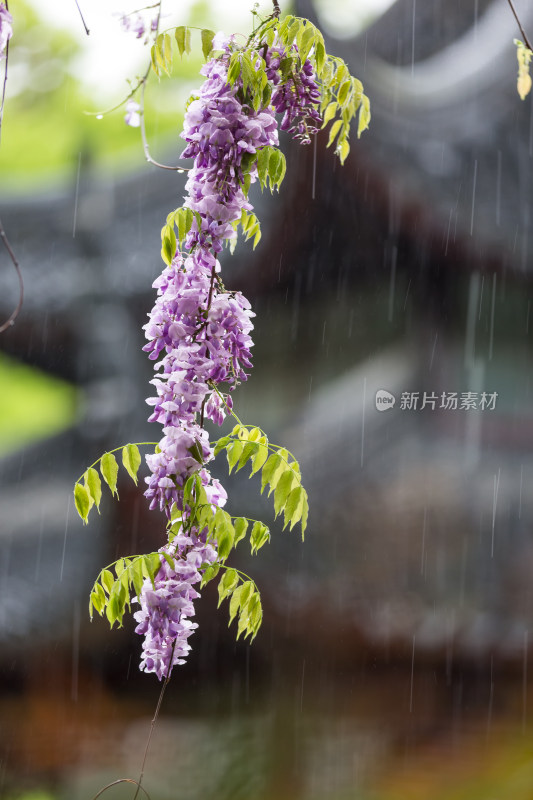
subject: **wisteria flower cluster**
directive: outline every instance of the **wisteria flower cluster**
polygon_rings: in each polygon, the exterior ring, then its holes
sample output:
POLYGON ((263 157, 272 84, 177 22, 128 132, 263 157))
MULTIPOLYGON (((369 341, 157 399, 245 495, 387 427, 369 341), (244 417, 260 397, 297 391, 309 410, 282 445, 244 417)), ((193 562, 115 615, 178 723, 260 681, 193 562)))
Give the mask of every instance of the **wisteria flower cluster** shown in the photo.
MULTIPOLYGON (((155 408, 150 420, 162 424, 165 435, 159 444, 157 453, 146 458, 151 472, 146 493, 152 508, 157 506, 169 516, 175 506, 187 520, 187 511, 183 503, 183 487, 189 475, 198 472, 212 505, 222 507, 226 500, 226 492, 204 467, 213 457, 206 430, 202 426, 206 418, 220 425, 232 404, 230 397, 223 395, 220 386, 225 385, 231 389, 249 376, 246 370, 251 367, 252 328, 250 303, 240 292, 226 292, 220 280, 220 264, 215 254, 221 252, 224 241, 235 236, 234 223, 240 219, 243 209, 253 209, 243 190, 242 160, 245 153, 255 154, 261 147, 278 145, 277 123, 271 106, 255 111, 237 98, 238 84, 232 87, 227 84, 227 58, 213 58, 201 69, 206 78, 197 98, 188 105, 182 136, 187 144, 181 157, 195 159, 185 187, 188 194, 184 205, 197 213, 185 244, 189 251, 188 255, 177 252, 171 264, 155 282, 158 297, 145 329, 149 344, 144 348, 154 360, 162 356, 156 365, 158 377, 153 380, 157 395, 147 401, 155 408)), ((159 640, 150 633, 150 622, 145 622, 136 629, 149 637, 150 658, 143 658, 141 668, 159 674, 157 665, 163 663, 163 653, 168 653, 168 641, 164 639, 158 656, 159 640)), ((154 613, 158 621, 164 613, 161 604, 152 604, 153 594, 149 591, 140 597, 143 619, 150 620, 154 613)), ((185 648, 183 642, 192 632, 190 626, 175 629, 174 663, 179 663, 185 648)))
POLYGON ((271 101, 277 113, 283 114, 280 126, 281 130, 288 131, 303 144, 310 144, 310 136, 316 134, 322 124, 322 118, 319 112, 321 94, 315 79, 315 73, 311 62, 307 58, 299 72, 291 71, 286 80, 281 80, 280 69, 283 59, 287 57, 284 47, 279 46, 268 49, 265 54, 266 74, 275 87, 271 101))
MULTIPOLYGON (((220 601, 230 597, 230 621, 238 615, 237 635, 255 636, 263 618, 256 582, 225 563, 230 552, 245 536, 251 522, 250 543, 253 554, 271 538, 268 527, 260 521, 230 516, 224 509, 228 498, 224 488, 208 469, 217 452, 225 451, 230 470, 251 463, 251 475, 261 471, 261 486, 274 493, 274 515, 283 514, 285 527, 300 523, 303 537, 309 507, 298 464, 288 450, 268 442, 265 432, 242 425, 233 411, 232 390, 248 378, 252 363, 252 308, 240 291, 229 291, 223 283, 219 257, 226 243, 233 247, 239 231, 257 244, 261 230, 249 198, 249 187, 256 181, 273 192, 282 182, 286 162, 279 148, 278 126, 304 145, 321 125, 331 122, 330 143, 336 140, 336 152, 343 161, 348 151, 349 122, 361 107, 359 131, 369 123, 368 101, 359 82, 350 75, 343 61, 326 56, 322 34, 309 21, 289 16, 281 23, 278 10, 261 22, 243 46, 235 38, 201 30, 202 49, 207 60, 201 71, 205 81, 188 102, 181 136, 186 143, 180 158, 191 159, 183 205, 168 215, 162 234, 163 271, 153 284, 158 296, 144 328, 148 357, 154 362, 153 395, 146 400, 152 410, 148 421, 161 425, 163 435, 153 453, 145 456, 149 472, 145 494, 151 507, 166 515, 168 540, 158 552, 121 559, 100 573, 91 593, 91 608, 120 624, 133 587, 140 609, 135 613, 136 631, 145 638, 140 668, 167 680, 174 666, 183 662, 191 648, 188 641, 196 626, 191 620, 199 587, 222 572, 218 586, 220 601), (239 422, 229 434, 211 443, 205 423, 221 424, 229 413, 239 422)), ((95 465, 115 495, 118 467, 113 452, 105 454, 82 475, 75 487, 76 508, 86 522, 91 506, 100 506, 101 482, 95 465)), ((169 32, 155 32, 150 64, 159 77, 171 73, 173 43, 169 32)), ((122 463, 134 481, 142 460, 137 445, 129 444, 122 449, 122 463)), ((181 57, 190 50, 191 30, 181 25, 172 35, 181 57)), ((138 127, 143 111, 134 98, 135 88, 128 98, 126 123, 138 127)), ((127 18, 123 24, 141 38, 145 32, 140 20, 127 18)))
POLYGON ((119 16, 119 23, 124 31, 133 33, 137 39, 145 38, 145 43, 149 42, 149 36, 157 30, 158 19, 156 14, 150 21, 147 21, 144 16, 137 12, 130 14, 123 14, 119 16))
POLYGON ((217 554, 213 546, 206 542, 206 532, 198 533, 198 529, 192 529, 187 536, 182 533, 175 538, 171 544, 162 549, 170 558, 170 564, 164 558, 152 584, 149 579, 145 580, 140 597, 141 610, 135 613, 134 617, 138 624, 135 631, 144 636, 141 670, 155 673, 160 680, 166 677, 174 665, 183 664, 190 647, 187 640, 197 626, 189 618, 194 615, 194 601, 200 594, 193 588, 201 579, 200 568, 216 562, 217 554))

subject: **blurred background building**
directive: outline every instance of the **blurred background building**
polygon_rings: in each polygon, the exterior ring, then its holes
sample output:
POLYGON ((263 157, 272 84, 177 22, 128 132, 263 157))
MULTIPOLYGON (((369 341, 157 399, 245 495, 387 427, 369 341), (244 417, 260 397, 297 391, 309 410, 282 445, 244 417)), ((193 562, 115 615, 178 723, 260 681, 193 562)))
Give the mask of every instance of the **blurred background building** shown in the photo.
MULTIPOLYGON (((260 426, 298 455, 312 505, 305 545, 274 523, 269 501, 259 495, 258 480, 217 470, 230 496, 231 512, 272 521, 273 541, 257 558, 236 552, 235 564, 257 576, 266 615, 255 645, 235 644, 225 608, 216 611, 216 586, 204 590, 189 664, 174 671, 147 764, 146 786, 152 798, 201 797, 387 800, 501 796, 518 800, 533 796, 533 770, 528 751, 532 709, 528 664, 531 655, 533 538, 533 406, 531 400, 532 104, 516 95, 516 23, 506 0, 398 0, 386 8, 299 1, 293 10, 325 28, 328 51, 344 57, 372 100, 372 123, 341 169, 322 134, 306 149, 286 140, 288 170, 279 197, 255 196, 264 236, 255 253, 245 244, 223 259, 227 285, 245 291, 257 313, 253 376, 235 394, 240 419, 260 426), (384 411, 378 397, 394 399, 384 411)), ((159 231, 168 211, 181 203, 184 177, 143 165, 140 144, 118 114, 96 121, 80 112, 97 106, 75 71, 81 54, 72 34, 49 27, 23 4, 20 43, 12 42, 14 98, 8 97, 2 133, 0 215, 23 269, 27 297, 17 324, 0 338, 0 653, 1 683, 0 798, 87 798, 120 775, 137 777, 158 687, 153 677, 138 674, 140 642, 130 621, 117 633, 100 620, 88 624, 87 595, 100 567, 120 556, 158 548, 164 526, 128 478, 119 485, 120 502, 108 500, 84 529, 73 508, 72 483, 103 452, 125 442, 155 439, 144 402, 152 368, 142 351, 142 326, 153 303, 152 282, 160 271, 159 231)), ((164 163, 174 163, 179 150, 177 108, 198 80, 195 60, 180 66, 184 79, 153 87, 151 138, 164 163)), ((16 279, 4 258, 0 279, 0 311, 4 319, 16 303, 16 279)), ((197 4, 188 11, 190 24, 207 24, 221 9, 197 4)), ((533 36, 533 8, 525 0, 514 2, 525 29, 533 36)), ((132 785, 112 789, 118 798, 132 785)))

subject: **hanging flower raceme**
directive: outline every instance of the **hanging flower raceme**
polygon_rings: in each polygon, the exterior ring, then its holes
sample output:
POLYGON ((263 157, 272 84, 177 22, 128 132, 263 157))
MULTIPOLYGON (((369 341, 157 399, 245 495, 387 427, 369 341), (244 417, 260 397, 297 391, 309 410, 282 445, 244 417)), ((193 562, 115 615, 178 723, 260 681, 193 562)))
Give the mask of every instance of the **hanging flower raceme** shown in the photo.
POLYGON ((170 557, 171 564, 163 557, 153 583, 148 578, 144 582, 140 597, 135 599, 142 607, 133 615, 137 623, 136 632, 145 636, 140 667, 143 671, 154 672, 160 680, 164 679, 175 665, 183 664, 190 648, 187 640, 197 627, 189 618, 194 615, 194 600, 200 596, 193 586, 202 580, 201 570, 217 560, 217 551, 207 540, 207 529, 200 532, 195 527, 187 534, 179 534, 171 543, 159 551, 170 557))
MULTIPOLYGON (((216 252, 221 252, 224 240, 235 236, 233 224, 239 220, 243 210, 251 211, 252 207, 243 190, 243 158, 246 153, 254 154, 264 146, 278 146, 277 122, 271 106, 256 111, 250 106, 240 102, 236 95, 240 87, 238 82, 231 87, 227 81, 228 52, 225 57, 209 61, 200 71, 207 77, 198 95, 187 107, 182 136, 187 143, 181 158, 194 158, 186 186, 188 194, 185 205, 199 214, 201 221, 200 230, 195 222, 186 243, 187 248, 207 244, 216 252)), ((256 180, 258 170, 254 169, 249 173, 252 181, 256 180)))
MULTIPOLYGON (((218 256, 226 242, 233 248, 239 227, 244 237, 258 243, 261 229, 248 195, 254 181, 273 191, 279 188, 286 170, 285 158, 278 148, 278 124, 302 144, 323 124, 319 109, 324 108, 324 123, 332 122, 330 140, 343 163, 349 151, 349 122, 361 107, 358 134, 369 125, 369 102, 341 59, 327 57, 322 34, 308 21, 289 15, 281 22, 276 2, 274 13, 261 21, 241 47, 234 38, 202 29, 200 39, 207 62, 202 69, 203 84, 187 105, 182 136, 186 143, 181 157, 191 159, 183 206, 168 214, 162 233, 163 272, 153 284, 158 294, 144 329, 147 341, 144 348, 154 366, 149 420, 162 426, 162 439, 146 460, 149 470, 145 494, 152 509, 160 509, 167 517, 168 542, 156 553, 120 558, 100 573, 91 593, 90 608, 120 624, 134 589, 140 608, 135 614, 136 632, 144 637, 141 668, 162 680, 187 657, 198 584, 205 584, 221 573, 218 596, 230 599, 230 617, 238 619, 237 635, 256 636, 262 617, 260 595, 254 580, 225 564, 231 550, 248 535, 253 554, 271 538, 267 524, 229 515, 224 509, 228 494, 208 468, 215 454, 225 450, 230 469, 251 465, 251 475, 261 472, 261 487, 270 486, 276 516, 283 515, 284 527, 300 524, 303 537, 307 522, 308 502, 297 461, 286 449, 270 443, 262 430, 239 423, 212 445, 204 425, 207 419, 220 426, 232 408, 231 390, 248 378, 252 363, 252 309, 243 294, 224 288, 218 256)), ((139 445, 130 443, 106 453, 80 476, 74 488, 75 506, 85 523, 92 507, 99 507, 103 487, 96 466, 112 493, 117 495, 117 451, 122 449, 122 464, 135 482, 141 462, 139 445)), ((186 25, 159 33, 160 3, 151 24, 136 12, 122 17, 122 25, 139 38, 152 39, 151 66, 159 77, 171 74, 175 45, 181 56, 190 51, 191 31, 186 25)), ((140 127, 148 160, 154 162, 148 154, 141 108, 134 99, 137 91, 146 87, 148 71, 127 97, 126 123, 140 127)), ((0 0, 0 56, 11 35, 11 17, 0 0)))
MULTIPOLYGON (((279 144, 275 111, 283 113, 282 126, 304 142, 321 120, 316 109, 318 92, 309 61, 290 81, 281 82, 279 70, 284 51, 279 48, 266 52, 267 73, 275 88, 271 104, 257 110, 243 100, 242 81, 229 85, 227 69, 232 44, 226 43, 224 56, 212 59, 201 70, 206 80, 186 111, 183 134, 186 145, 181 157, 194 159, 186 185, 185 206, 196 214, 185 244, 188 255, 178 252, 153 285, 159 293, 144 332, 149 342, 144 348, 156 363, 155 396, 147 401, 154 408, 150 420, 164 426, 164 435, 155 454, 146 457, 151 472, 146 493, 151 508, 160 508, 170 520, 174 508, 187 520, 188 510, 184 503, 184 487, 188 478, 197 472, 213 507, 225 505, 226 493, 204 466, 214 457, 203 424, 205 418, 221 424, 231 404, 229 397, 221 399, 221 385, 231 388, 247 378, 251 365, 251 336, 253 312, 247 299, 239 292, 226 292, 219 279, 220 265, 216 257, 225 240, 232 238, 243 211, 251 212, 252 206, 243 189, 245 173, 244 156, 279 144)), ((163 676, 168 666, 169 653, 174 645, 173 664, 181 662, 189 647, 186 640, 195 625, 162 612, 173 606, 176 582, 164 564, 157 576, 155 591, 146 582, 137 631, 146 635, 142 668, 163 676)), ((185 593, 190 614, 195 593, 190 586, 185 593)), ((257 179, 257 167, 247 165, 250 183, 257 179)))

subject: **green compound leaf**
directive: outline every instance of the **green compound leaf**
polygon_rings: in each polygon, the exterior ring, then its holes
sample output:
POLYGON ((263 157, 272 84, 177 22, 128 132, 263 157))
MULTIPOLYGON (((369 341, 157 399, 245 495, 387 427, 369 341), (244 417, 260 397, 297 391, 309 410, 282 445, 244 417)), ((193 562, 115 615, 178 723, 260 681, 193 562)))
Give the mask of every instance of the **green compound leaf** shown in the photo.
POLYGON ((86 487, 76 482, 74 489, 75 508, 85 524, 88 522, 88 516, 91 506, 91 498, 86 487))
POLYGON ((241 71, 241 63, 239 57, 239 53, 236 52, 231 55, 228 70, 227 80, 230 85, 233 85, 240 75, 241 71))
POLYGON ((517 48, 518 72, 517 85, 517 89, 519 96, 523 101, 529 93, 532 86, 532 80, 529 71, 530 62, 533 56, 533 52, 521 41, 515 38, 514 43, 517 48))
POLYGON ((230 618, 228 626, 229 626, 237 614, 245 605, 253 591, 253 582, 249 580, 241 584, 238 588, 234 590, 230 603, 230 618))
POLYGON ((107 569, 103 569, 100 575, 100 582, 103 587, 109 596, 115 582, 115 579, 111 571, 107 569))
POLYGON ((230 473, 235 466, 239 460, 244 449, 244 442, 238 440, 234 440, 227 448, 227 459, 230 473))
POLYGON ((145 578, 143 571, 143 560, 142 556, 133 560, 131 567, 131 574, 134 587, 137 597, 139 597, 141 593, 145 578))
POLYGON ((327 146, 329 147, 333 142, 339 132, 342 125, 342 120, 336 120, 331 127, 328 141, 327 146))
POLYGON ((174 34, 180 56, 182 58, 184 53, 190 51, 186 51, 186 32, 188 29, 184 26, 180 26, 175 29, 174 34))
POLYGON ((102 493, 101 482, 98 473, 94 468, 90 467, 86 472, 84 476, 85 487, 88 491, 89 495, 99 511, 102 493))
POLYGON ((225 598, 231 594, 237 586, 239 582, 239 577, 237 571, 234 569, 227 569, 224 573, 219 583, 218 588, 219 601, 217 607, 219 607, 225 598))
POLYGON ((204 57, 207 60, 212 50, 212 44, 215 34, 212 30, 206 29, 201 30, 201 36, 202 50, 204 57))
POLYGON ((188 208, 180 208, 175 213, 175 225, 177 222, 179 245, 181 247, 192 226, 194 216, 192 210, 188 208))
POLYGON ((257 158, 257 164, 258 176, 262 190, 267 185, 268 167, 269 162, 272 150, 275 149, 270 146, 265 146, 258 151, 257 158))
POLYGON ((272 191, 274 186, 278 188, 278 190, 286 172, 286 162, 285 157, 281 151, 275 148, 274 148, 269 159, 268 172, 270 180, 271 190, 272 191))
POLYGON ((260 548, 266 543, 270 541, 270 532, 268 527, 263 523, 258 521, 254 523, 250 536, 251 550, 252 554, 257 553, 260 548))
POLYGON ((239 471, 258 450, 259 450, 260 446, 257 442, 248 442, 244 446, 240 457, 238 463, 236 471, 239 471))
POLYGON ((270 487, 268 494, 269 496, 275 490, 277 486, 279 481, 287 468, 288 455, 288 451, 282 448, 278 450, 278 455, 280 460, 278 466, 275 470, 271 476, 269 481, 270 487))
POLYGON ((174 570, 176 565, 175 563, 175 559, 167 553, 165 551, 161 554, 169 566, 170 568, 174 570))
POLYGON ((361 107, 359 112, 358 133, 358 137, 360 137, 361 133, 368 128, 371 119, 370 104, 369 98, 365 94, 362 97, 361 107))
POLYGON ((142 561, 142 571, 144 576, 150 580, 153 586, 155 585, 154 581, 156 573, 159 571, 161 564, 161 558, 159 552, 154 552, 149 554, 148 554, 141 557, 142 561))
POLYGON ((235 532, 229 514, 221 509, 217 509, 214 518, 215 537, 217 541, 217 548, 218 554, 221 560, 225 560, 228 556, 234 544, 235 532))
POLYGON ((262 470, 262 477, 261 494, 268 483, 269 484, 275 478, 276 474, 283 466, 283 460, 278 451, 270 455, 262 470))
POLYGON ((322 75, 326 59, 326 52, 323 38, 321 33, 317 31, 317 39, 315 45, 315 54, 316 72, 319 79, 322 75))
POLYGON ((173 226, 166 224, 161 231, 161 239, 162 243, 161 252, 161 256, 164 262, 169 266, 172 262, 176 253, 176 237, 174 231, 173 226))
POLYGON ((345 104, 352 86, 351 78, 348 78, 341 86, 338 93, 337 98, 338 103, 343 106, 345 104))
POLYGON ((141 462, 141 458, 139 448, 134 444, 126 444, 122 450, 122 461, 124 466, 136 485, 137 485, 137 475, 141 462))
POLYGON ((185 33, 185 51, 187 55, 191 53, 191 33, 190 29, 186 26, 185 33))
POLYGON ((337 148, 337 152, 340 158, 341 164, 343 164, 345 160, 349 153, 350 149, 349 143, 347 139, 343 139, 339 144, 337 148))
POLYGON ((247 529, 249 524, 247 519, 243 517, 237 517, 234 521, 234 547, 245 537, 247 529))
POLYGON ((201 585, 200 583, 200 588, 203 588, 204 586, 218 575, 220 568, 220 564, 215 564, 207 567, 204 572, 202 578, 201 585))
POLYGON ((304 28, 300 28, 297 39, 298 49, 302 65, 304 64, 315 41, 315 28, 309 22, 304 28))
POLYGON ((166 33, 163 40, 163 56, 165 64, 165 70, 170 77, 170 73, 172 65, 172 44, 170 34, 166 33))
POLYGON ((108 485, 113 495, 118 494, 116 487, 117 487, 118 465, 115 456, 111 453, 105 453, 100 460, 100 471, 105 481, 108 485))
POLYGON ((214 446, 214 455, 216 456, 222 450, 226 448, 230 441, 232 441, 231 436, 225 436, 218 440, 217 441, 214 446))
POLYGON ((92 621, 93 615, 93 607, 101 617, 102 616, 107 600, 104 592, 100 584, 96 583, 94 586, 90 596, 89 609, 89 613, 92 621))
POLYGON ((294 475, 293 469, 287 468, 282 474, 275 488, 274 495, 274 502, 275 516, 277 517, 282 511, 292 486, 294 475))
POLYGON ((237 635, 237 640, 243 632, 245 637, 249 635, 254 638, 261 623, 262 617, 262 613, 259 592, 252 592, 245 603, 241 605, 237 635))
POLYGON ((256 453, 252 457, 252 469, 250 475, 250 477, 261 469, 265 463, 268 457, 268 442, 267 438, 263 436, 258 443, 259 447, 256 453))
POLYGON ((324 113, 323 117, 323 121, 322 128, 324 128, 335 116, 337 112, 338 105, 336 101, 331 101, 327 106, 324 113))
POLYGON ((292 489, 287 498, 284 509, 284 529, 290 522, 290 531, 297 522, 301 519, 304 505, 305 491, 301 485, 299 485, 292 489))

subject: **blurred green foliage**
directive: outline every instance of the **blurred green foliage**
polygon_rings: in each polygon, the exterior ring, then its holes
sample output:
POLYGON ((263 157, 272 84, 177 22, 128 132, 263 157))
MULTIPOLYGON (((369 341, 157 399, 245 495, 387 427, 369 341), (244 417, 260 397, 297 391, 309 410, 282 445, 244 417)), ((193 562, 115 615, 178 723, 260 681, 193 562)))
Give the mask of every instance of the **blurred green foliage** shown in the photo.
MULTIPOLYGON (((9 53, 9 72, 0 151, 0 171, 3 192, 25 192, 37 184, 44 188, 75 175, 80 154, 107 171, 127 170, 144 164, 140 132, 124 124, 124 106, 100 118, 85 112, 99 110, 98 99, 91 96, 74 75, 73 64, 81 49, 70 33, 53 27, 24 1, 20 0, 16 9, 16 26, 9 53)), ((173 80, 164 79, 159 82, 151 73, 146 94, 146 120, 149 143, 154 156, 163 159, 173 146, 176 158, 182 148, 178 135, 181 128, 185 101, 191 89, 198 84, 198 71, 202 61, 201 48, 196 44, 189 58, 175 59, 173 80)), ((195 20, 205 15, 202 3, 188 15, 195 20)), ((126 84, 115 100, 118 104, 128 96, 131 88, 126 84)), ((110 55, 108 69, 113 70, 113 59, 110 55)), ((117 25, 117 36, 132 34, 121 33, 117 25)), ((146 46, 146 65, 150 57, 146 46)))
POLYGON ((70 427, 76 418, 78 394, 77 390, 65 381, 54 378, 36 369, 19 363, 1 354, 0 359, 0 385, 3 389, 0 393, 0 454, 4 455, 18 449, 25 444, 56 434, 70 427))

